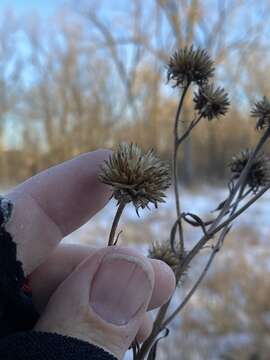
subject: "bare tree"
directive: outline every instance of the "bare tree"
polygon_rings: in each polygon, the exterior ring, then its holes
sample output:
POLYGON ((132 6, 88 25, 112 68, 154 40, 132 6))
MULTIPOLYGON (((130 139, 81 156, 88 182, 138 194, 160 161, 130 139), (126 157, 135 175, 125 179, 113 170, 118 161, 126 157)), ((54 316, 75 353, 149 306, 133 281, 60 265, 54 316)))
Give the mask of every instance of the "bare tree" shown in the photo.
MULTIPOLYGON (((152 0, 147 2, 140 0, 132 1, 122 9, 122 14, 117 13, 117 21, 112 17, 105 21, 98 7, 92 7, 87 13, 91 30, 95 36, 94 40, 98 49, 111 58, 112 63, 125 92, 123 106, 134 109, 139 108, 138 103, 139 92, 132 89, 139 72, 136 70, 147 63, 159 73, 168 60, 168 54, 173 49, 192 44, 206 48, 215 57, 217 65, 224 64, 218 74, 220 81, 227 85, 239 79, 241 86, 241 91, 245 93, 244 80, 239 78, 239 66, 242 70, 249 59, 265 50, 264 37, 267 33, 267 25, 270 12, 269 5, 266 1, 260 1, 255 12, 248 11, 248 6, 253 6, 253 1, 217 0, 200 1, 196 0, 152 0), (259 21, 258 15, 262 11, 266 17, 264 21, 259 21)), ((192 149, 190 139, 184 143, 184 176, 189 182, 192 178, 192 149)), ((184 110, 184 119, 183 130, 192 117, 190 110, 190 98, 184 110)), ((233 96, 238 94, 239 88, 233 91, 233 96)), ((139 118, 135 110, 134 117, 139 118)))

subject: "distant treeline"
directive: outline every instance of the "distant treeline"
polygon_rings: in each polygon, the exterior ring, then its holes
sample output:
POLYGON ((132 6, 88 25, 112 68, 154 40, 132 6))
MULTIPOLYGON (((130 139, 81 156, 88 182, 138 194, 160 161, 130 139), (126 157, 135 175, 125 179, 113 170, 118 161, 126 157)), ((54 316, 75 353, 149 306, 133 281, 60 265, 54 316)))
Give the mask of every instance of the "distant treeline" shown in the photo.
MULTIPOLYGON (((104 127, 97 131, 94 139, 89 136, 89 141, 84 144, 78 144, 74 148, 65 136, 62 137, 62 142, 57 146, 46 151, 37 147, 33 148, 25 146, 22 150, 10 150, 2 151, 0 155, 1 167, 1 174, 2 182, 15 183, 23 180, 50 166, 52 166, 87 151, 91 151, 101 147, 111 148, 121 141, 134 141, 138 143, 145 149, 152 147, 159 153, 162 158, 169 161, 172 149, 171 135, 172 129, 172 119, 160 119, 150 125, 143 122, 138 122, 132 125, 119 127, 116 131, 104 127)), ((258 135, 254 129, 254 120, 245 118, 243 119, 236 114, 233 116, 212 122, 204 121, 200 124, 194 133, 192 139, 190 161, 188 175, 185 166, 184 155, 182 150, 182 160, 180 166, 180 178, 188 183, 196 183, 209 180, 223 182, 228 176, 228 165, 233 155, 251 145, 255 142, 258 135)), ((89 122, 89 127, 92 122, 90 117, 89 122)), ((94 122, 91 126, 95 127, 94 122)))
MULTIPOLYGON (((196 129, 191 140, 185 142, 182 150, 180 172, 180 178, 188 184, 208 179, 222 181, 227 172, 227 166, 232 155, 253 143, 258 135, 254 130, 255 122, 249 118, 248 104, 261 96, 270 94, 270 83, 268 79, 270 60, 269 42, 265 42, 270 16, 270 3, 264 10, 264 22, 259 22, 256 7, 247 13, 244 3, 230 0, 226 7, 221 6, 224 2, 216 0, 218 7, 210 6, 208 1, 188 1, 132 0, 129 5, 116 13, 108 8, 106 20, 98 4, 87 12, 75 7, 71 10, 59 11, 52 19, 46 20, 31 15, 19 18, 10 10, 0 15, 0 146, 1 182, 16 183, 46 168, 82 153, 102 147, 111 148, 121 141, 136 141, 145 149, 152 147, 165 159, 170 159, 172 148, 172 126, 179 96, 178 90, 166 86, 166 64, 172 51, 187 44, 204 47, 214 59, 219 70, 215 82, 224 87, 230 95, 231 109, 226 117, 212 122, 202 121, 196 129), (7 138, 7 128, 10 135, 10 119, 17 124, 12 128, 18 140, 16 150, 12 149, 14 142, 12 135, 7 138), (241 32, 234 27, 235 21, 241 18, 241 32), (211 13, 206 26, 205 15, 211 13), (229 32, 223 29, 236 29, 229 32)), ((194 117, 191 93, 181 120, 183 128, 194 117)))

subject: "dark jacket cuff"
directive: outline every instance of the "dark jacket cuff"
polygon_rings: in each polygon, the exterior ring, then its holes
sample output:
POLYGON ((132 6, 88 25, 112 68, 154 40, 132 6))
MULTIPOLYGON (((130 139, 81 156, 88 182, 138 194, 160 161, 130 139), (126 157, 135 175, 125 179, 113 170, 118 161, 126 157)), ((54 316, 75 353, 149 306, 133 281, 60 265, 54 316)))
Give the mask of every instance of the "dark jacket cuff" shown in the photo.
POLYGON ((38 332, 32 331, 24 332, 15 333, 0 340, 0 359, 3 360, 77 360, 117 360, 115 357, 102 349, 96 346, 74 338, 53 333, 38 332))

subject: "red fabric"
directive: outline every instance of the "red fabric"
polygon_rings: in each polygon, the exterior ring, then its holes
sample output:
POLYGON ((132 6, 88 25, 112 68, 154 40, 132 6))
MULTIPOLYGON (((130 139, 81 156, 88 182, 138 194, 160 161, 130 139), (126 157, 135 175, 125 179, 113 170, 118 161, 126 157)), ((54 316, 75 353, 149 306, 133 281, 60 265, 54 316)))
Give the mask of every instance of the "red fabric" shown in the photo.
POLYGON ((25 281, 22 286, 22 290, 27 294, 31 294, 32 292, 32 290, 30 284, 30 277, 28 277, 30 276, 26 277, 25 281))

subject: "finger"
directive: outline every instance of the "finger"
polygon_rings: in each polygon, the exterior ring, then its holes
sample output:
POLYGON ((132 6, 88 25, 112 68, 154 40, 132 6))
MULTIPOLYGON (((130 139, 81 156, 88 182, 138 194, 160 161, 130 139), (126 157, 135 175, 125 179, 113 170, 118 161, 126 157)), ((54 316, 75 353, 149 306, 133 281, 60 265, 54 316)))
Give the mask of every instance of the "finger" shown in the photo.
POLYGON ((153 291, 154 275, 153 268, 149 260, 135 251, 113 246, 97 251, 79 265, 72 273, 57 289, 52 296, 46 308, 35 327, 36 331, 51 332, 73 337, 95 344, 112 354, 118 359, 122 359, 142 324, 153 291))
POLYGON ((32 290, 32 295, 35 306, 39 313, 42 313, 50 298, 57 288, 74 270, 80 263, 96 251, 98 250, 94 247, 86 245, 70 244, 60 244, 48 259, 30 274, 29 283, 32 290))
POLYGON ((100 166, 110 153, 108 150, 100 150, 93 152, 84 154, 40 173, 13 189, 7 196, 14 204, 14 211, 11 219, 6 229, 13 235, 14 240, 17 244, 17 253, 18 259, 22 261, 25 273, 31 272, 47 258, 62 238, 79 227, 88 220, 102 208, 108 200, 111 194, 109 188, 98 180, 98 174, 100 170, 100 166))
POLYGON ((143 318, 142 323, 136 336, 136 340, 140 343, 144 342, 149 336, 151 333, 153 326, 153 321, 151 315, 148 313, 146 313, 143 318))
MULTIPOLYGON (((32 289, 34 302, 37 309, 41 314, 50 298, 57 288, 74 270, 82 261, 98 250, 97 248, 85 245, 62 244, 58 247, 45 263, 40 266, 31 274, 30 283, 32 289)), ((175 278, 171 269, 163 262, 159 260, 148 259, 150 262, 154 271, 155 282, 152 295, 148 309, 152 309, 163 305, 169 298, 172 294, 175 288, 175 278)))
POLYGON ((167 302, 175 290, 176 282, 174 273, 170 267, 164 262, 159 260, 151 259, 151 264, 154 270, 155 278, 153 293, 149 306, 149 310, 162 306, 163 304, 167 302))

